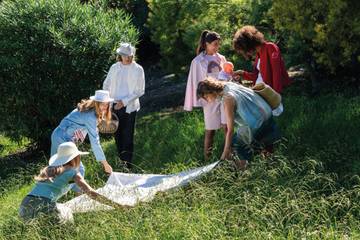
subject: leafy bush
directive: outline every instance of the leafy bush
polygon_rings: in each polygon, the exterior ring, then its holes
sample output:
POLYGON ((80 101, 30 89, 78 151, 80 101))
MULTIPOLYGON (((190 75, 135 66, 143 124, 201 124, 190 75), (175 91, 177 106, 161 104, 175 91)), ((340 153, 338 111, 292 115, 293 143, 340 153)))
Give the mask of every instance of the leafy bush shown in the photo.
MULTIPOLYGON (((266 0, 257 1, 253 0, 233 0, 224 2, 203 0, 194 1, 188 0, 181 1, 171 0, 167 1, 153 0, 149 0, 149 4, 150 12, 148 20, 148 24, 152 34, 152 40, 160 45, 160 52, 162 56, 162 65, 169 71, 180 72, 184 72, 190 64, 191 59, 195 56, 195 52, 200 34, 203 30, 208 29, 218 32, 223 37, 222 45, 220 52, 232 61, 239 63, 239 60, 232 50, 231 43, 234 32, 240 27, 245 24, 253 24, 258 26, 267 33, 267 29, 272 25, 271 19, 266 15, 271 6, 272 1, 266 0)), ((266 36, 271 39, 270 35, 266 36)))
POLYGON ((95 5, 100 7, 106 11, 111 11, 114 9, 121 9, 131 16, 131 21, 134 26, 139 30, 139 39, 141 39, 137 47, 136 58, 139 63, 146 68, 153 66, 159 62, 160 56, 157 43, 151 41, 150 34, 150 30, 146 24, 148 16, 149 11, 148 4, 146 0, 80 0, 84 3, 95 5))
POLYGON ((358 43, 360 36, 360 19, 358 15, 360 7, 360 2, 355 0, 306 1, 286 0, 274 1, 271 11, 271 15, 274 20, 276 29, 282 32, 287 40, 287 44, 290 52, 293 53, 293 57, 300 62, 308 62, 314 70, 318 66, 326 73, 334 74, 338 71, 342 69, 350 70, 350 74, 355 75, 354 72, 358 71, 360 60, 360 47, 358 43))
POLYGON ((80 99, 89 97, 97 89, 101 87, 105 72, 114 60, 111 55, 120 41, 128 41, 136 43, 138 32, 130 23, 130 17, 121 10, 117 10, 105 12, 100 8, 88 5, 84 5, 77 1, 69 0, 58 1, 54 0, 15 0, 13 1, 3 1, 0 6, 0 43, 1 49, 0 60, 1 70, 0 93, 3 100, 0 104, 0 112, 1 130, 13 138, 25 136, 35 141, 42 141, 48 138, 51 131, 59 122, 75 105, 80 99))
POLYGON ((121 9, 125 11, 127 13, 131 15, 132 15, 131 20, 135 27, 140 30, 140 34, 144 34, 148 35, 149 31, 145 26, 148 14, 148 9, 146 0, 82 0, 80 1, 87 4, 91 4, 100 7, 105 10, 121 9))

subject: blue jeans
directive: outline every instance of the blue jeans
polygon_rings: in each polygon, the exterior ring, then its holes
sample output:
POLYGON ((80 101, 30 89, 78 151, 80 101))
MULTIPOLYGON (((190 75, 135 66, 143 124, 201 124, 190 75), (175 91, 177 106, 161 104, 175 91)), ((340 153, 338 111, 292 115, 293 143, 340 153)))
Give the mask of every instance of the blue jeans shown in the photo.
POLYGON ((234 134, 232 142, 232 146, 234 150, 240 159, 241 160, 245 160, 249 161, 253 159, 254 151, 256 149, 268 148, 272 146, 275 142, 281 139, 281 135, 280 131, 277 126, 272 117, 270 119, 263 123, 263 125, 257 130, 253 136, 253 141, 249 144, 244 142, 238 134, 238 133, 234 134))
POLYGON ((20 206, 19 210, 19 214, 22 219, 26 221, 29 221, 37 217, 42 214, 55 217, 56 220, 58 220, 58 211, 56 207, 56 203, 51 201, 51 200, 44 197, 38 197, 30 195, 27 195, 23 200, 20 206))

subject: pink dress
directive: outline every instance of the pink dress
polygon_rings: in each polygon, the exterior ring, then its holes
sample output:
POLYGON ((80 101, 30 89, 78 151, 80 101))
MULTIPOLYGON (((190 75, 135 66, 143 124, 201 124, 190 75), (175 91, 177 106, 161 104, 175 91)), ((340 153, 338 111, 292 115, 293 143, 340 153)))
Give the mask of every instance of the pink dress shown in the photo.
POLYGON ((220 100, 210 103, 207 102, 203 99, 198 100, 196 95, 197 87, 198 83, 204 79, 209 76, 216 78, 218 78, 218 73, 222 70, 222 66, 226 61, 225 57, 218 53, 212 56, 207 55, 203 52, 196 57, 192 60, 189 72, 185 96, 184 110, 188 111, 192 111, 193 107, 202 107, 204 114, 205 130, 216 130, 220 128, 222 124, 226 124, 225 114, 222 106, 220 100))

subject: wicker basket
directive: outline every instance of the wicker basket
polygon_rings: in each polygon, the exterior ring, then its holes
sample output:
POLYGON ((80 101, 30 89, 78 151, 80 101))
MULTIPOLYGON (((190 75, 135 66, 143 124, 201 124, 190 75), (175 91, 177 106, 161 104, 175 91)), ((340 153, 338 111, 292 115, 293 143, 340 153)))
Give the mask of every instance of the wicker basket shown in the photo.
POLYGON ((281 95, 279 94, 269 86, 263 83, 259 83, 252 87, 252 88, 255 92, 261 96, 271 107, 273 109, 275 109, 280 105, 281 101, 281 95))
POLYGON ((105 120, 101 120, 101 121, 98 125, 99 132, 101 133, 108 134, 112 134, 116 132, 118 128, 119 122, 119 120, 116 114, 114 113, 112 113, 112 118, 109 124, 107 124, 105 120))

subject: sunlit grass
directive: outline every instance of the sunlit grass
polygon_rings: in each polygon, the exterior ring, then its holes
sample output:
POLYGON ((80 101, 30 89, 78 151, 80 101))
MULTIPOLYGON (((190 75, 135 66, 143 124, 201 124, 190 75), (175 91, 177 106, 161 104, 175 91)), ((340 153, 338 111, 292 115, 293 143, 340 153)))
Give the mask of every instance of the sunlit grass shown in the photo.
MULTIPOLYGON (((358 97, 349 99, 341 96, 325 96, 312 99, 304 97, 286 97, 285 102, 285 113, 277 120, 282 130, 284 138, 272 158, 264 159, 257 155, 247 171, 240 173, 235 171, 231 163, 223 162, 213 171, 186 187, 160 194, 150 203, 143 203, 131 209, 88 213, 75 215, 75 224, 55 226, 38 222, 25 226, 17 216, 17 209, 20 202, 30 188, 32 181, 27 181, 23 187, 10 185, 0 200, 0 234, 5 239, 196 239, 360 239, 360 197, 359 158, 360 154, 358 133, 360 128, 359 115, 360 102, 358 97)), ((174 173, 182 170, 204 165, 216 160, 221 152, 223 135, 220 131, 217 135, 215 152, 212 161, 205 162, 202 157, 203 131, 202 115, 200 111, 189 113, 154 113, 137 119, 134 171, 140 173, 174 173)), ((82 159, 87 168, 86 179, 94 186, 102 186, 107 178, 92 155, 82 159)), ((114 140, 103 138, 102 144, 108 160, 117 171, 123 170, 121 163, 117 160, 114 140)), ((22 177, 17 174, 13 179, 22 177)), ((70 199, 71 195, 62 200, 70 199)), ((85 145, 80 148, 89 148, 85 145)), ((28 170, 33 174, 34 170, 28 170)))
POLYGON ((26 147, 30 142, 28 139, 24 138, 18 142, 12 140, 5 136, 0 134, 0 157, 3 157, 16 152, 27 149, 26 148, 26 147))

